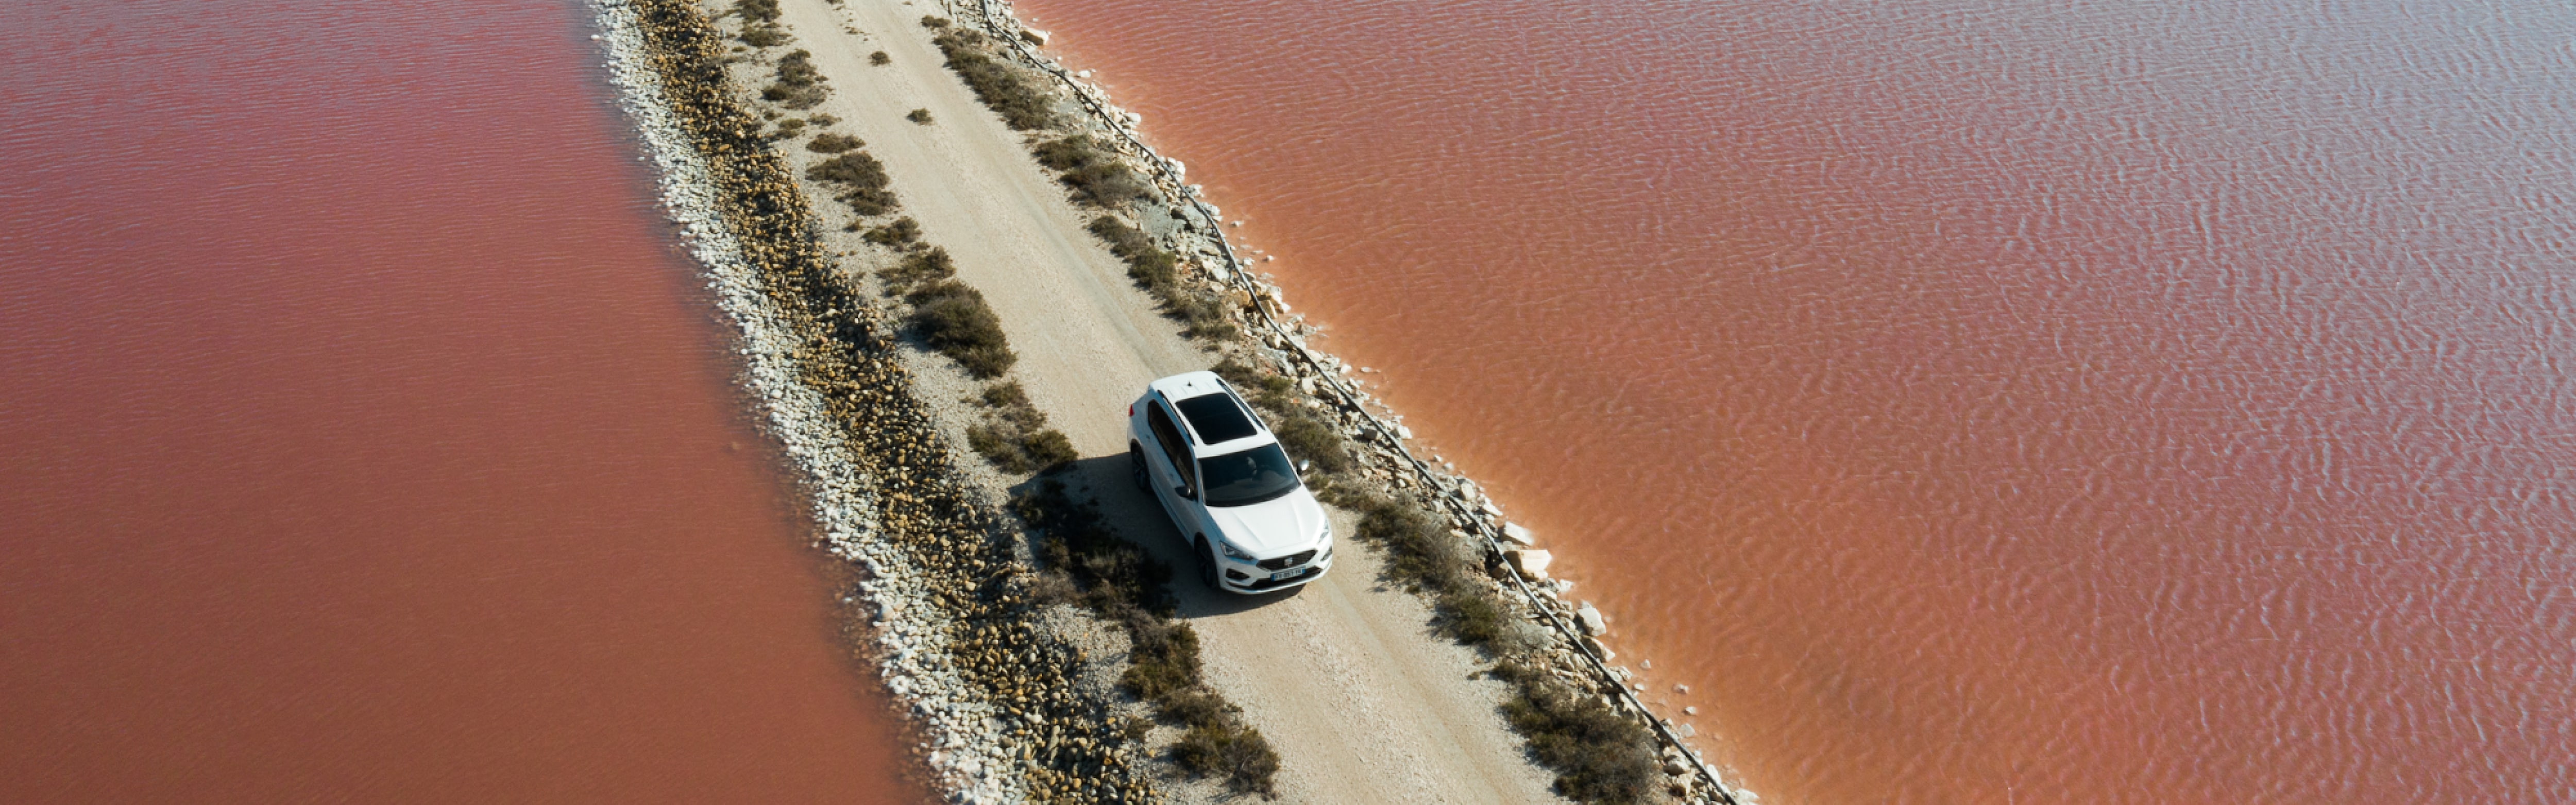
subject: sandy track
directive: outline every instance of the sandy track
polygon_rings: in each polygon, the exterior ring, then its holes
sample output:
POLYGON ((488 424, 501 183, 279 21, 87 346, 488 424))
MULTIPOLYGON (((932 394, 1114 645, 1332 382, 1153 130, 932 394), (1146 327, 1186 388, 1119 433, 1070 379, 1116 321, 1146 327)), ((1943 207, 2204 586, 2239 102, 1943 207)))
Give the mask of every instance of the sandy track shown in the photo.
MULTIPOLYGON (((1085 455, 1075 484, 1092 490, 1119 525, 1179 568, 1188 564, 1170 521, 1125 481, 1124 407, 1150 379, 1210 365, 1125 277, 1123 265, 1085 231, 1086 215, 1028 155, 1021 135, 1010 131, 947 70, 918 19, 938 7, 890 0, 849 0, 838 9, 823 0, 783 0, 784 22, 835 90, 819 111, 836 115, 885 164, 905 213, 920 222, 928 240, 951 251, 963 280, 987 294, 1021 360, 1014 372, 1033 400, 1085 455), (913 109, 929 109, 935 123, 921 126, 903 119, 913 109), (870 66, 866 56, 880 49, 893 56, 891 66, 870 66)), ((1505 693, 1501 683, 1467 678, 1477 669, 1472 652, 1431 635, 1422 603, 1378 583, 1376 557, 1351 549, 1331 577, 1291 593, 1245 599, 1217 594, 1188 581, 1177 582, 1183 613, 1201 633, 1209 680, 1270 738, 1284 760, 1280 782, 1285 799, 1305 802, 1561 802, 1547 790, 1549 775, 1529 762, 1495 709, 1505 693)), ((1345 535, 1355 525, 1339 514, 1345 535)))

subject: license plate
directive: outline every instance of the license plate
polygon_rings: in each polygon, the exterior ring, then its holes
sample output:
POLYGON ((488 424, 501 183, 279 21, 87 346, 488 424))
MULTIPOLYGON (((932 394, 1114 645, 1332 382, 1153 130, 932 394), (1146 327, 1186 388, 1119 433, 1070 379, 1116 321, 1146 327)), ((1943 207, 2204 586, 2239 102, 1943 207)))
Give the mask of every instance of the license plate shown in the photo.
POLYGON ((1290 570, 1280 571, 1273 573, 1270 578, 1273 581, 1280 581, 1285 580, 1299 576, 1305 572, 1305 568, 1299 568, 1290 570))

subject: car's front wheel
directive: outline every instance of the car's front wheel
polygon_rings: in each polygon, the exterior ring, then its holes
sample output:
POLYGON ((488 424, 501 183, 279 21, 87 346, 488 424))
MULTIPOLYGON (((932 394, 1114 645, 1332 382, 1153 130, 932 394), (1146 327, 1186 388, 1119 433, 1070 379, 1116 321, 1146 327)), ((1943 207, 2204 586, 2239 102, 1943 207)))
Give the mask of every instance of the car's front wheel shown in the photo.
POLYGON ((1202 581, 1211 589, 1221 592, 1225 591, 1219 579, 1219 566, 1213 549, 1208 541, 1203 536, 1197 542, 1198 565, 1202 581))
POLYGON ((1146 462, 1140 445, 1131 442, 1128 456, 1130 460, 1131 479, 1137 490, 1148 494, 1152 493, 1146 462))

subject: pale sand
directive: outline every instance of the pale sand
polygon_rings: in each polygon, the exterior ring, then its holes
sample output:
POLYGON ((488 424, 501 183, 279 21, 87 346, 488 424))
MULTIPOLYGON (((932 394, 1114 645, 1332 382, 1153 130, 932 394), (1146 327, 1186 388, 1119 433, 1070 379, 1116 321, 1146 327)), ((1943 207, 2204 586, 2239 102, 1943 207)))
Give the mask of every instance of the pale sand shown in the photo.
MULTIPOLYGON (((884 163, 906 214, 920 221, 928 241, 951 251, 962 279, 988 296, 1021 360, 1012 374, 1088 460, 1076 481, 1097 491, 1109 516, 1176 567, 1190 566, 1172 527, 1159 510, 1125 486, 1123 411, 1151 378, 1210 366, 1214 358, 1185 340, 1126 277, 1124 266, 1083 228, 1090 218, 1030 156, 1019 133, 1011 132, 949 72, 918 18, 943 8, 894 0, 782 0, 785 24, 834 87, 830 99, 812 111, 833 114, 884 163), (916 108, 929 109, 936 123, 924 127, 903 118, 916 108), (871 67, 867 54, 888 51, 892 65, 871 67)), ((1294 802, 1561 802, 1497 711, 1506 689, 1500 682, 1468 678, 1480 668, 1473 652, 1432 634, 1422 601, 1377 583, 1378 563, 1368 550, 1347 550, 1331 576, 1290 595, 1243 598, 1215 594, 1186 579, 1175 583, 1185 615, 1202 635, 1209 683, 1243 710, 1282 755, 1282 799, 1294 802)), ((1345 515, 1336 528, 1346 535, 1355 525, 1345 515)))

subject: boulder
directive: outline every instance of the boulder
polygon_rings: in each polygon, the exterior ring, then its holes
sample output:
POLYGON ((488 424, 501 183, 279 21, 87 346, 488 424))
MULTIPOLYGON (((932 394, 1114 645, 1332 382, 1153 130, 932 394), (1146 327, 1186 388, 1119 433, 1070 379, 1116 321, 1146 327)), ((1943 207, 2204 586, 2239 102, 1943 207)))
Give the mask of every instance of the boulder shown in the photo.
POLYGON ((1051 38, 1051 34, 1044 30, 1032 28, 1023 28, 1020 33, 1021 38, 1032 44, 1040 46, 1046 46, 1051 38))
POLYGON ((1503 529, 1503 539, 1513 544, 1526 547, 1535 546, 1535 538, 1533 533, 1527 528, 1516 523, 1506 522, 1503 529))
POLYGON ((1588 635, 1600 636, 1606 633, 1606 619, 1603 615, 1592 603, 1586 602, 1577 609, 1575 617, 1588 635))
POLYGON ((1548 551, 1535 549, 1506 551, 1506 557, 1514 569, 1520 573, 1524 578, 1542 580, 1547 578, 1547 568, 1552 562, 1552 556, 1548 551))

